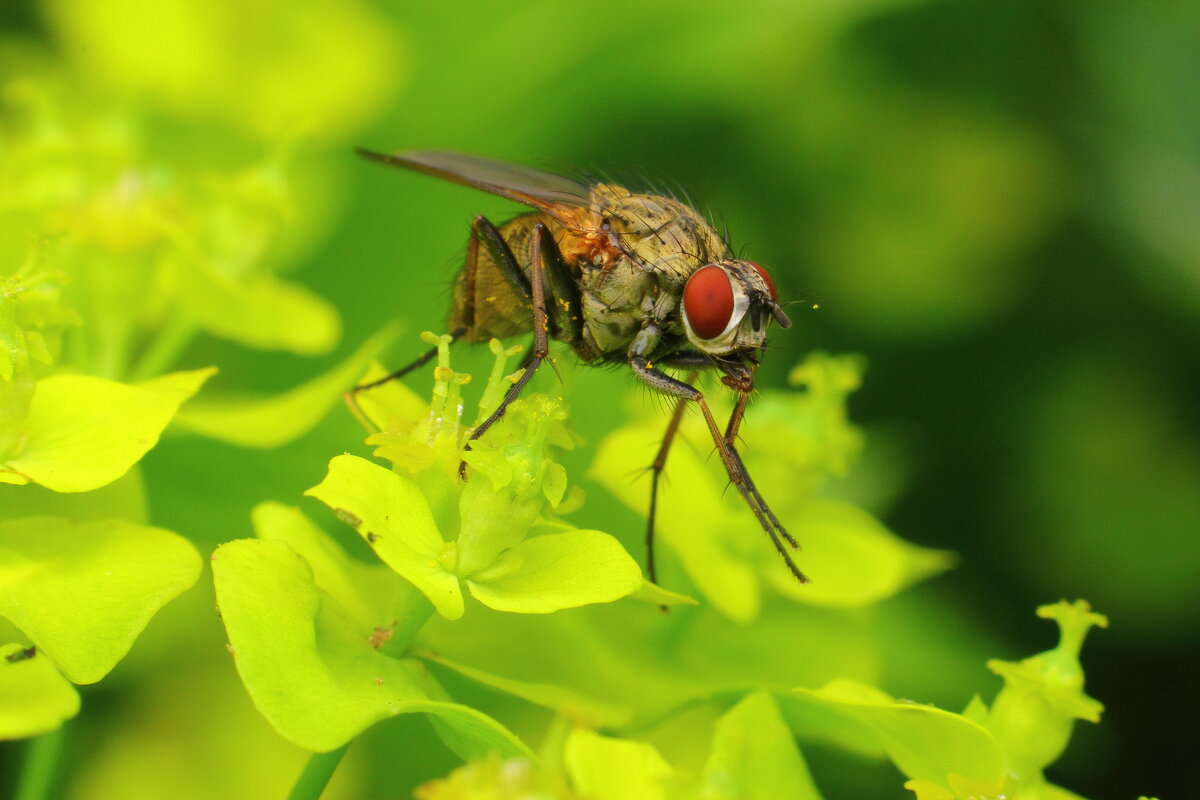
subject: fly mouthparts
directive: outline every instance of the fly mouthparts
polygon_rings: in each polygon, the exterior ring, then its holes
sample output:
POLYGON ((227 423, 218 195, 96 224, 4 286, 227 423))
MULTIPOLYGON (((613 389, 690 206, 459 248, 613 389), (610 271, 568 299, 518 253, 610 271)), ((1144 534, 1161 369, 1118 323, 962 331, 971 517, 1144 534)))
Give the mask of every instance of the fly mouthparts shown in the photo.
POLYGON ((761 314, 762 308, 757 304, 753 304, 750 309, 751 323, 752 329, 757 332, 761 330, 761 314))

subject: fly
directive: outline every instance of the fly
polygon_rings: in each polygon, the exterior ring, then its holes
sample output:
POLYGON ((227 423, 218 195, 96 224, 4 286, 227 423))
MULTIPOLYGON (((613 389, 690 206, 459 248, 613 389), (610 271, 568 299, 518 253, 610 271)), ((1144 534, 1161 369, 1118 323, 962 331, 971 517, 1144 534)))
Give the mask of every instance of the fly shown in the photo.
MULTIPOLYGON (((768 272, 755 262, 735 258, 728 244, 697 211, 671 197, 632 191, 610 183, 585 184, 566 177, 469 155, 437 151, 415 151, 389 155, 360 149, 359 154, 378 162, 417 171, 513 200, 533 209, 497 227, 482 215, 474 218, 464 269, 457 276, 449 322, 452 338, 478 342, 533 332, 534 342, 523 371, 494 412, 474 430, 465 446, 484 435, 519 395, 549 354, 549 338, 566 342, 585 363, 626 363, 640 381, 677 401, 654 464, 646 538, 648 577, 655 581, 654 524, 659 479, 687 403, 700 407, 726 472, 796 579, 807 582, 788 551, 799 547, 760 495, 735 446, 770 321, 790 327, 768 272), (724 429, 718 425, 702 393, 692 385, 699 369, 719 369, 722 382, 736 393, 735 407, 724 429), (687 381, 670 376, 663 368, 688 370, 687 381)), ((380 380, 354 388, 356 393, 405 374, 435 357, 432 349, 409 365, 380 380)))

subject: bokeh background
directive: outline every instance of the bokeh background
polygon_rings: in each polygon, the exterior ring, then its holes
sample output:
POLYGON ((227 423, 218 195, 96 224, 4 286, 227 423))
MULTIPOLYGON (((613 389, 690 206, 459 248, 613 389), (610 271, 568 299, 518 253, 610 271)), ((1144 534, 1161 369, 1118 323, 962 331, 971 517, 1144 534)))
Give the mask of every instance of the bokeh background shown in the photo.
MULTIPOLYGON (((186 355, 187 364, 221 363, 218 386, 265 392, 283 390, 330 366, 393 317, 410 333, 388 356, 396 364, 416 351, 415 332, 441 327, 473 214, 501 220, 518 210, 505 201, 357 160, 351 149, 452 148, 555 169, 600 170, 639 185, 679 188, 729 229, 735 246, 770 269, 796 325, 774 337, 761 382, 776 386, 809 349, 864 353, 871 367, 851 409, 869 437, 862 469, 870 477, 872 508, 906 539, 959 552, 959 568, 890 602, 892 615, 929 624, 931 645, 889 665, 883 686, 900 695, 960 708, 972 692, 999 682, 982 670, 987 656, 1014 658, 1049 647, 1052 629, 1030 615, 1039 603, 1083 596, 1112 621, 1087 641, 1088 692, 1108 706, 1101 726, 1083 725, 1050 778, 1089 797, 1192 796, 1197 713, 1200 641, 1200 8, 1180 2, 825 0, 758 2, 455 3, 162 0, 9 0, 0 7, 0 77, 49 76, 80 109, 97 108, 137 128, 144 158, 199 171, 241 169, 288 142, 292 216, 272 258, 342 312, 342 344, 322 357, 260 352, 202 337, 186 355)), ((203 589, 171 605, 113 677, 88 692, 74 743, 81 796, 162 796, 179 774, 204 775, 195 796, 268 796, 279 792, 273 774, 293 775, 304 755, 277 739, 251 709, 219 647, 223 637, 203 589)), ((348 416, 336 413, 280 454, 185 438, 164 441, 142 464, 154 520, 208 547, 249 533, 248 510, 265 497, 293 501, 358 434, 348 416)), ((574 426, 593 445, 636 391, 622 371, 599 371, 571 396, 574 426)), ((367 736, 383 760, 413 722, 399 720, 367 736)), ((869 771, 826 789, 832 798, 896 783, 891 773, 872 785, 869 771)), ((445 754, 417 767, 396 765, 397 775, 433 777, 454 764, 445 754)), ((636 528, 637 520, 591 486, 597 510, 636 528)), ((581 476, 589 455, 582 447, 571 466, 581 476)))

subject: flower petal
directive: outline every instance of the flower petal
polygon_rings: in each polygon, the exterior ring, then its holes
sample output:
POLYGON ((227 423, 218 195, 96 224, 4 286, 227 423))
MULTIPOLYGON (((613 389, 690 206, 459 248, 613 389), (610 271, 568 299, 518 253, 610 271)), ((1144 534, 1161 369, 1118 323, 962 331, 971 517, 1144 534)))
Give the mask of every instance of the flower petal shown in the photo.
POLYGON ((302 747, 318 752, 336 749, 376 722, 401 713, 428 713, 449 745, 466 758, 496 751, 502 755, 528 755, 528 749, 500 724, 481 713, 452 703, 432 699, 427 692, 428 675, 417 661, 393 659, 372 646, 370 638, 359 634, 355 624, 339 603, 316 586, 310 565, 283 541, 237 540, 220 547, 213 556, 213 571, 218 603, 239 675, 257 708, 282 736, 302 747))
POLYGON ((397 600, 404 598, 429 607, 415 589, 385 565, 365 563, 349 557, 337 542, 296 508, 273 502, 264 502, 253 508, 251 516, 258 539, 285 542, 308 562, 313 572, 316 585, 340 603, 355 620, 362 630, 391 629, 406 604, 397 600))
POLYGON ((72 682, 84 684, 100 681, 124 656, 157 610, 197 581, 202 562, 194 547, 182 537, 164 529, 112 520, 78 523, 56 517, 31 517, 0 523, 0 585, 6 585, 0 596, 0 613, 22 629, 46 655, 53 659, 72 682))
MULTIPOLYGON (((705 441, 681 434, 671 453, 667 480, 660 482, 655 527, 662 541, 670 546, 704 598, 728 618, 745 623, 757 617, 760 606, 760 583, 753 564, 744 553, 746 547, 770 548, 764 537, 758 538, 757 525, 748 513, 741 515, 722 498, 723 484, 718 483, 713 465, 705 463, 704 456, 691 447, 691 441, 705 441)), ((589 474, 639 514, 647 514, 651 476, 647 470, 635 479, 630 471, 653 462, 662 437, 661 424, 626 425, 604 438, 589 474)))
POLYGON ((831 728, 827 723, 832 719, 843 734, 853 731, 855 737, 872 737, 907 778, 931 780, 944 785, 951 774, 971 780, 993 781, 1002 776, 1004 761, 997 739, 985 728, 961 715, 925 705, 894 700, 880 690, 851 681, 834 681, 820 690, 796 689, 778 698, 794 730, 806 735, 827 736, 831 728))
POLYGON ((619 728, 629 723, 633 715, 631 709, 599 701, 562 686, 548 683, 537 683, 513 679, 474 668, 432 653, 423 652, 417 654, 426 660, 441 665, 477 682, 551 710, 577 724, 592 727, 619 728))
POLYGON ((181 410, 176 421, 182 427, 212 438, 248 447, 274 448, 294 440, 312 428, 337 402, 340 393, 349 388, 374 356, 396 336, 395 326, 389 326, 369 339, 343 362, 327 372, 276 396, 248 398, 201 398, 181 410))
POLYGON ((920 547, 898 537, 866 511, 836 500, 812 499, 792 509, 785 517, 788 527, 801 543, 804 569, 813 580, 809 585, 799 585, 781 562, 771 562, 766 575, 778 591, 796 600, 817 605, 839 607, 857 607, 869 605, 892 595, 920 580, 939 573, 952 566, 955 557, 950 552, 920 547))
POLYGON ((209 333, 259 349, 282 350, 308 355, 324 353, 332 348, 340 336, 340 321, 336 309, 326 300, 299 284, 264 275, 238 282, 222 275, 200 258, 180 265, 177 274, 179 285, 178 299, 185 312, 209 333))
POLYGON ((577 728, 568 735, 564 748, 564 762, 574 788, 582 795, 595 800, 662 800, 666 797, 665 782, 674 771, 651 744, 607 737, 577 728))
POLYGON ((217 369, 209 368, 186 372, 176 372, 139 384, 125 384, 96 377, 77 375, 52 376, 38 382, 25 425, 25 444, 19 453, 0 466, 0 470, 60 492, 92 491, 121 477, 153 446, 182 403, 194 394, 217 369))
POLYGON ((56 729, 66 720, 76 716, 80 707, 80 699, 77 691, 60 673, 51 660, 34 649, 18 644, 7 644, 0 648, 0 739, 13 739, 33 736, 56 729))
POLYGON ((587 604, 611 602, 636 591, 642 587, 641 570, 616 539, 600 531, 576 530, 528 539, 501 554, 492 565, 468 577, 467 584, 472 594, 484 604, 496 610, 526 613, 546 613, 587 604))
POLYGON ((792 800, 821 800, 807 767, 771 696, 764 692, 757 692, 746 697, 720 718, 715 728, 711 752, 703 770, 704 796, 750 798, 788 798, 792 800))
POLYGON ((443 556, 446 545, 434 521, 429 506, 419 488, 410 480, 358 456, 342 455, 331 459, 326 479, 304 493, 322 501, 359 532, 386 564, 424 593, 442 616, 453 619, 463 614, 463 599, 457 576, 443 566, 443 556))

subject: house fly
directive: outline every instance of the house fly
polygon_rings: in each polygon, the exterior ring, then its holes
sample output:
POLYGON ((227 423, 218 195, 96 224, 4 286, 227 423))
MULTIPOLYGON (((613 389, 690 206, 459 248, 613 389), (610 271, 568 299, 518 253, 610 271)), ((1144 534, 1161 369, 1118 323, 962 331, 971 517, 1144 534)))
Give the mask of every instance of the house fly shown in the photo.
MULTIPOLYGON (((796 579, 807 582, 788 551, 799 547, 758 492, 735 446, 771 320, 790 328, 768 272, 757 263, 735 258, 729 245, 698 212, 673 197, 633 191, 605 181, 587 184, 559 175, 470 155, 439 151, 418 151, 386 154, 359 149, 359 154, 378 162, 420 172, 516 201, 532 209, 499 226, 480 215, 473 220, 465 265, 455 281, 449 324, 452 338, 478 342, 532 332, 534 342, 523 371, 494 412, 473 431, 466 445, 484 435, 517 397, 549 355, 549 338, 566 342, 585 363, 625 363, 645 385, 676 399, 674 411, 654 463, 646 538, 648 576, 655 581, 654 522, 659 480, 686 404, 694 403, 700 408, 726 472, 796 579), (736 393, 735 407, 724 429, 718 425, 702 392, 691 383, 700 369, 717 369, 723 383, 736 393), (662 371, 666 368, 686 371, 688 380, 681 380, 662 371)), ((354 388, 358 392, 402 375, 432 359, 435 349, 383 379, 354 388)))

